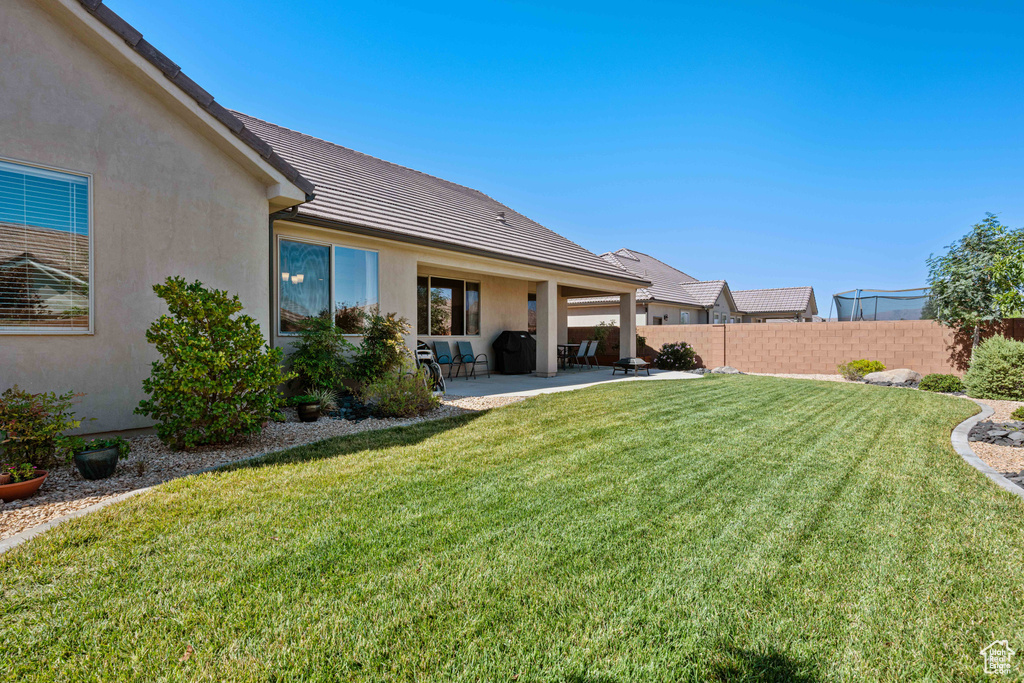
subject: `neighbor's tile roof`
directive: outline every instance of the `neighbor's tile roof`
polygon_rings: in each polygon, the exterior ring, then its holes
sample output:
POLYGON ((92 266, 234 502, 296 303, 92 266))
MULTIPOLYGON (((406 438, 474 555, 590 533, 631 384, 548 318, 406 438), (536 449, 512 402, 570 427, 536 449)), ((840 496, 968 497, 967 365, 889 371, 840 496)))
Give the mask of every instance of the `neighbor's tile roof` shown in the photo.
MULTIPOLYGON (((723 281, 701 282, 695 278, 649 255, 636 251, 623 248, 616 251, 602 254, 601 258, 650 281, 652 286, 637 290, 637 301, 657 301, 702 307, 713 304, 722 290, 723 281), (709 303, 705 303, 713 291, 714 296, 709 303)), ((619 302, 617 297, 585 297, 569 299, 569 304, 598 304, 619 302)))
POLYGON ((297 187, 308 195, 314 192, 314 185, 301 175, 299 171, 274 152, 270 145, 260 138, 231 112, 215 101, 213 96, 182 72, 179 66, 143 38, 142 34, 99 0, 77 0, 87 11, 120 38, 138 54, 162 72, 167 79, 195 101, 204 110, 224 125, 238 138, 257 153, 270 165, 297 187))
POLYGON ((646 280, 602 258, 478 191, 243 114, 234 112, 247 126, 272 145, 274 150, 314 182, 317 189, 316 199, 299 207, 299 216, 335 222, 342 228, 354 226, 399 239, 488 255, 497 258, 639 284, 647 284, 646 280))
POLYGON ((731 292, 739 310, 748 313, 771 313, 804 311, 811 307, 813 313, 817 313, 812 286, 798 287, 765 289, 737 290, 731 292))

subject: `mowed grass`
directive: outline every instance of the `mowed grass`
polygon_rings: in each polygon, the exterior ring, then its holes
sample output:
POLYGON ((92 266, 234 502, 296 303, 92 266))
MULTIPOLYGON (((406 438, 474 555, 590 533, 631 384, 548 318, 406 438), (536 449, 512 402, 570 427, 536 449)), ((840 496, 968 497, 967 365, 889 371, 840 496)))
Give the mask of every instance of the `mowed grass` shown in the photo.
POLYGON ((970 402, 923 392, 759 377, 716 377, 699 380, 625 383, 551 395, 484 414, 334 440, 290 451, 261 464, 172 482, 147 495, 66 524, 0 558, 0 675, 12 680, 121 681, 564 681, 571 682, 748 680, 985 680, 979 649, 999 638, 1024 647, 1024 505, 963 463, 949 445, 950 430, 977 410, 970 402))

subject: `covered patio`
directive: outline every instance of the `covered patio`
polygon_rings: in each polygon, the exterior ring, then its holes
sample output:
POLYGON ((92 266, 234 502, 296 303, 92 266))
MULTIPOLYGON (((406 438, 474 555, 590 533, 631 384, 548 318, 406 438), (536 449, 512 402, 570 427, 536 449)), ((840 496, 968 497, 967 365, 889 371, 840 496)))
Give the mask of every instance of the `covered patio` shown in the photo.
POLYGON ((492 374, 489 378, 483 374, 471 380, 461 376, 447 381, 447 394, 451 396, 529 396, 575 390, 612 382, 623 382, 701 379, 702 375, 679 371, 666 371, 651 369, 649 377, 645 372, 637 376, 631 374, 624 376, 619 371, 613 376, 611 368, 601 368, 590 370, 574 370, 560 371, 552 376, 540 376, 535 374, 509 375, 492 374))

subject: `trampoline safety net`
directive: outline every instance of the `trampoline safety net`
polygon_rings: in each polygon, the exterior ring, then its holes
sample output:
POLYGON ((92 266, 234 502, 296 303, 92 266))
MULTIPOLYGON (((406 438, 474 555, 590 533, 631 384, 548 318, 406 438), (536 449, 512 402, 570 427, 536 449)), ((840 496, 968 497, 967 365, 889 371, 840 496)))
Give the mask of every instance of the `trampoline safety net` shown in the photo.
POLYGON ((869 321, 914 320, 931 318, 926 305, 929 300, 929 291, 926 287, 916 289, 892 290, 855 289, 833 295, 833 306, 836 313, 836 319, 840 321, 869 321))

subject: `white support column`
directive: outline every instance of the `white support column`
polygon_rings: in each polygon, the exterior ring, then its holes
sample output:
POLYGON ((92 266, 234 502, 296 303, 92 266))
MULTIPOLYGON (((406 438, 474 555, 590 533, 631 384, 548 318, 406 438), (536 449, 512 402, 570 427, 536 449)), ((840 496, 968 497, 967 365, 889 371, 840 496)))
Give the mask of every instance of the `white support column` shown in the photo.
POLYGON ((620 303, 620 336, 619 340, 620 358, 635 357, 637 352, 636 345, 636 295, 634 290, 620 295, 619 299, 620 303))
POLYGON ((558 295, 558 302, 557 314, 558 324, 558 331, 557 340, 559 344, 568 344, 568 298, 558 295))
POLYGON ((551 377, 557 374, 558 297, 557 282, 551 281, 542 281, 537 283, 537 360, 536 375, 544 377, 551 377))

